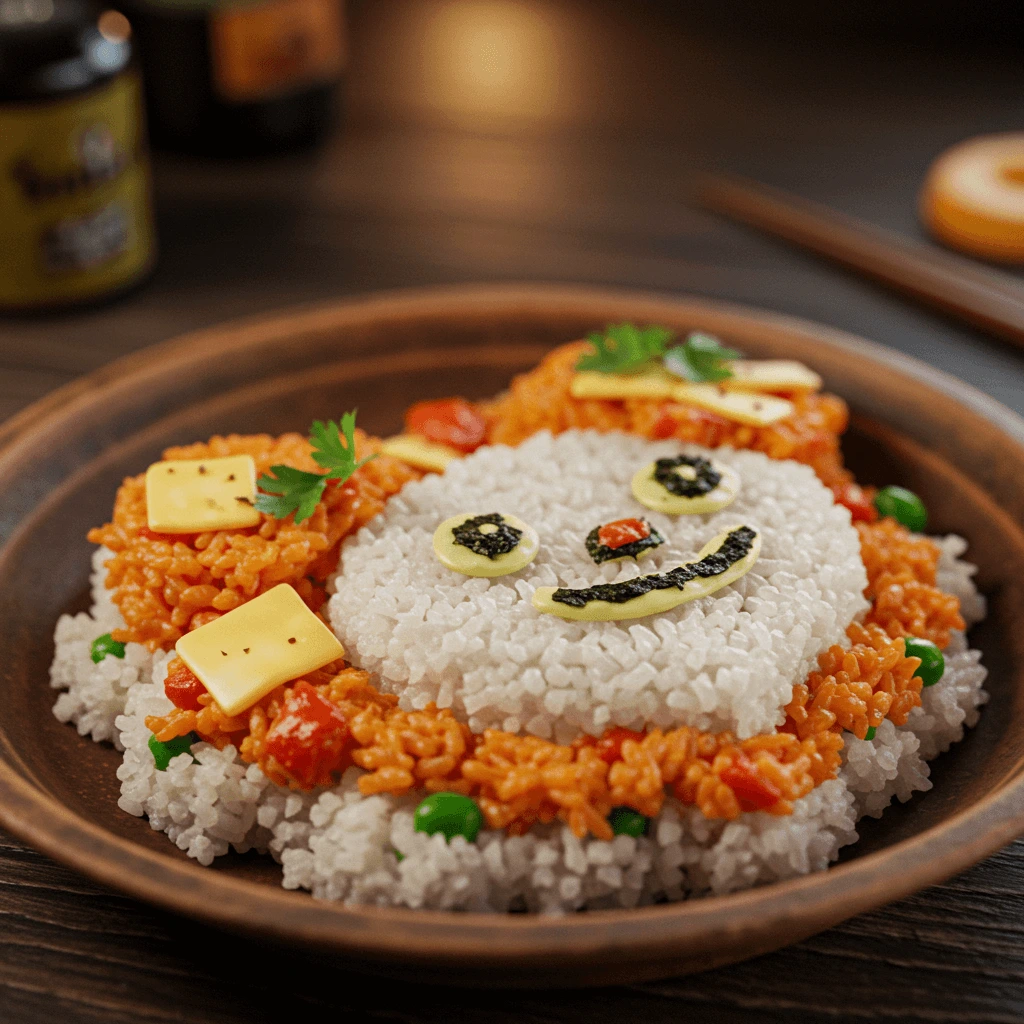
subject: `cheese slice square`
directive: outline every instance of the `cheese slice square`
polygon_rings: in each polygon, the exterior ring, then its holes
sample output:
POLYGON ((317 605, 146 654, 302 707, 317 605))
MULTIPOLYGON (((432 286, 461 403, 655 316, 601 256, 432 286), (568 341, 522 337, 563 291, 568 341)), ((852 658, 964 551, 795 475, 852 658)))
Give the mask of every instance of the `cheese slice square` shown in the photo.
POLYGON ((761 391, 812 392, 820 390, 823 382, 820 376, 808 367, 798 361, 788 360, 736 360, 729 363, 733 376, 721 382, 729 390, 761 391))
POLYGON ((787 400, 768 395, 726 390, 719 385, 710 383, 688 384, 676 384, 672 396, 675 400, 714 412, 730 420, 752 426, 766 426, 785 418, 794 412, 794 405, 787 400))
POLYGON ((596 371, 576 371, 570 382, 571 397, 583 399, 609 399, 618 400, 632 398, 662 399, 671 397, 674 388, 680 380, 660 366, 652 366, 635 373, 604 373, 596 371))
POLYGON ((343 647, 331 631, 306 605, 291 585, 282 584, 180 638, 175 645, 176 653, 202 682, 227 715, 235 715, 250 707, 280 684, 294 680, 343 656, 343 647))
POLYGON ((146 474, 146 494, 148 525, 152 531, 160 533, 196 533, 221 529, 250 527, 260 524, 261 515, 253 505, 256 494, 256 467, 253 459, 249 454, 199 460, 167 460, 150 465, 146 474))
POLYGON ((406 463, 417 468, 442 473, 450 462, 460 457, 462 453, 446 445, 433 442, 414 434, 402 434, 385 439, 381 444, 381 451, 406 463))

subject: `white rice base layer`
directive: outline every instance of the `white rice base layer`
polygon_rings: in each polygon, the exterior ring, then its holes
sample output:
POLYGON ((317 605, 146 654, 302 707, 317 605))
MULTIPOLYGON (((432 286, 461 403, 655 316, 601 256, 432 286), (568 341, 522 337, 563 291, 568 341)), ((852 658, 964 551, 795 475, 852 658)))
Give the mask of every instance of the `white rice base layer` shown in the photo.
POLYGON ((408 709, 449 706, 477 733, 491 727, 570 743, 582 731, 598 736, 611 725, 633 727, 690 725, 708 731, 730 730, 742 738, 770 731, 782 723, 794 680, 803 680, 827 647, 844 641, 846 626, 867 608, 859 539, 848 514, 808 466, 746 450, 704 449, 613 432, 569 431, 554 437, 542 431, 517 447, 489 446, 405 487, 378 516, 345 542, 329 608, 331 622, 352 664, 369 670, 408 709), (581 587, 665 571, 692 559, 720 531, 741 523, 757 529, 763 539, 759 560, 743 578, 714 594, 645 620, 602 623, 570 621, 536 611, 530 600, 540 586, 581 587), (470 578, 444 567, 433 554, 432 537, 439 522, 458 513, 514 514, 538 531, 541 549, 533 563, 517 573, 494 579, 470 578), (684 451, 726 463, 742 481, 736 501, 715 514, 668 516, 641 506, 631 494, 631 478, 645 464, 684 451), (667 541, 645 557, 594 564, 583 542, 593 526, 629 516, 645 516, 667 541))
MULTIPOLYGON (((118 726, 126 749, 120 770, 122 810, 143 816, 199 862, 207 865, 230 849, 270 851, 283 866, 283 886, 307 889, 319 898, 374 905, 493 911, 524 909, 547 912, 641 904, 737 890, 826 868, 842 847, 856 840, 855 821, 865 813, 877 817, 891 802, 931 788, 927 761, 960 739, 987 698, 979 652, 968 650, 963 635, 957 635, 947 651, 946 672, 941 683, 924 691, 924 703, 900 729, 884 721, 872 742, 847 736, 847 761, 838 778, 827 782, 799 802, 790 818, 751 812, 732 822, 711 821, 669 799, 645 838, 617 837, 611 842, 577 838, 563 825, 540 827, 520 838, 484 830, 475 844, 415 832, 412 813, 420 795, 363 797, 357 790, 358 769, 351 769, 336 787, 308 794, 288 792, 269 782, 257 766, 242 763, 233 747, 220 751, 205 743, 193 747, 198 764, 187 753, 173 759, 166 772, 155 771, 144 717, 171 709, 160 683, 134 686, 118 726)), ((164 662, 154 672, 162 679, 164 662)))
MULTIPOLYGON (((243 764, 233 746, 220 751, 203 742, 172 760, 166 772, 155 771, 144 717, 171 709, 162 687, 169 655, 156 661, 152 683, 132 686, 125 714, 116 721, 126 753, 117 774, 122 782, 120 808, 148 820, 204 866, 230 850, 270 852, 282 865, 284 888, 309 890, 315 897, 357 904, 503 912, 521 909, 558 914, 585 908, 625 907, 736 891, 825 869, 843 847, 857 840, 856 821, 866 814, 877 818, 891 802, 931 788, 928 761, 962 738, 965 727, 974 726, 986 696, 980 652, 968 649, 965 635, 956 633, 945 653, 946 669, 941 682, 923 691, 923 707, 914 710, 903 728, 884 721, 871 742, 848 735, 841 773, 797 802, 791 817, 746 812, 733 822, 706 820, 700 812, 669 798, 644 838, 578 839, 562 824, 536 828, 523 838, 483 830, 474 844, 421 833, 413 829, 413 811, 421 795, 364 797, 357 791, 359 769, 351 769, 335 787, 310 793, 294 793, 272 784, 257 766, 243 764)), ((960 538, 942 538, 944 586, 963 597, 969 624, 985 613, 971 580, 973 567, 955 558, 965 547, 960 538)))
POLYGON ((98 663, 91 661, 91 644, 98 637, 126 625, 105 584, 107 572, 104 564, 113 554, 109 549, 100 548, 93 554, 91 579, 91 612, 60 616, 55 629, 55 653, 50 672, 51 687, 64 691, 58 697, 53 710, 59 722, 74 724, 80 735, 90 737, 96 742, 109 741, 118 749, 123 749, 115 724, 116 717, 123 713, 129 690, 134 684, 151 680, 154 656, 142 644, 126 643, 124 659, 108 656, 98 663))

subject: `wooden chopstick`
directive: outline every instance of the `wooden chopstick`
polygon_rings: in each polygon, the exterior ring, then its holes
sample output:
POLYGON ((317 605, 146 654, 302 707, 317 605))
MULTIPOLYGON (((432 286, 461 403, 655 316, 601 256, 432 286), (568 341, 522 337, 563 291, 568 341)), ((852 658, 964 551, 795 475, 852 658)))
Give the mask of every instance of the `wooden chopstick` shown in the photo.
POLYGON ((1009 277, 956 256, 898 236, 828 207, 737 176, 703 176, 697 183, 697 195, 704 206, 841 263, 999 337, 1024 347, 1024 286, 1009 277))

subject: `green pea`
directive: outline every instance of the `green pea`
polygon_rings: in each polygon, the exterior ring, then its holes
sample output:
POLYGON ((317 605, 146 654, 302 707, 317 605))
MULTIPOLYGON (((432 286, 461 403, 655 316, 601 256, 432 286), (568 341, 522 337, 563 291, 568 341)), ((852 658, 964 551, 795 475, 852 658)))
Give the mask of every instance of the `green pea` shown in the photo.
POLYGON ((876 735, 877 727, 873 726, 869 726, 867 730, 864 739, 867 740, 873 740, 876 735))
POLYGON ((96 638, 91 643, 91 660, 95 663, 99 663, 109 655, 121 659, 125 658, 125 643, 114 640, 109 632, 96 638))
POLYGON ((614 808, 610 814, 608 820, 615 835, 626 835, 637 837, 644 835, 647 830, 649 822, 647 817, 628 807, 623 806, 614 808))
POLYGON ((905 488, 897 486, 888 486, 879 490, 875 496, 874 503, 879 515, 883 517, 892 517, 913 532, 921 533, 927 525, 927 511, 925 505, 917 495, 905 488))
POLYGON ((930 640, 908 637, 905 641, 905 653, 907 657, 918 657, 922 662, 913 675, 920 678, 924 687, 933 685, 940 681, 944 673, 944 657, 941 650, 930 640))
POLYGON ((416 830, 432 835, 440 832, 449 841, 456 836, 462 836, 469 842, 474 842, 483 823, 483 816, 476 802, 470 798, 461 794, 449 792, 438 792, 425 797, 417 807, 414 813, 414 826, 416 830))
POLYGON ((189 752, 193 744, 200 741, 201 737, 193 731, 184 736, 177 737, 165 742, 158 741, 153 734, 149 739, 148 744, 154 759, 157 771, 165 771, 171 759, 185 752, 189 752))

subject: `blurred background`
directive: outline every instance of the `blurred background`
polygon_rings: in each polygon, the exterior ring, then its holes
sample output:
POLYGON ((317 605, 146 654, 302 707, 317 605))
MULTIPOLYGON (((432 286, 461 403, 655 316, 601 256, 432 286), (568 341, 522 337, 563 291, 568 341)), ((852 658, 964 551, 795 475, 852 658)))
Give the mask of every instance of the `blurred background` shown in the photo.
POLYGON ((1023 5, 992 0, 900 3, 724 0, 616 3, 609 0, 303 0, 128 0, 114 8, 71 0, 0 0, 0 307, 0 420, 54 387, 127 352, 195 327, 283 306, 395 286, 494 280, 586 281, 721 297, 818 319, 920 355, 1023 409, 1013 350, 810 256, 702 210, 691 197, 693 171, 729 169, 924 241, 916 200, 929 165, 946 147, 973 135, 1024 128, 1023 5))

